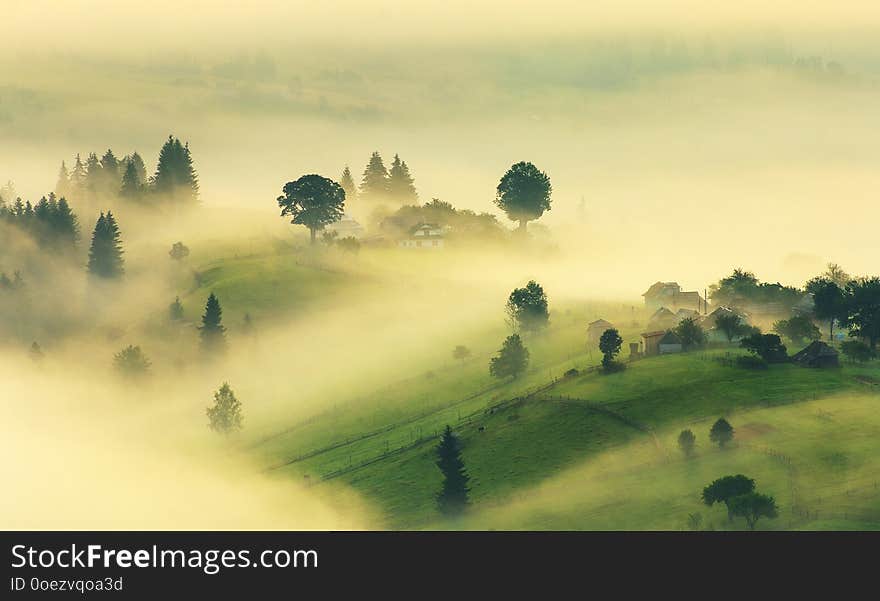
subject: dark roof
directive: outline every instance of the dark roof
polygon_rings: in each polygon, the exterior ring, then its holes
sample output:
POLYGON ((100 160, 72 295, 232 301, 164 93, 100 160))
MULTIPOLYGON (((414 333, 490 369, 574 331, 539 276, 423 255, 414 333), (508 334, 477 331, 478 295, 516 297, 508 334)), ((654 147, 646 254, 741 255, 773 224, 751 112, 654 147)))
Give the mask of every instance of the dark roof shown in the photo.
POLYGON ((833 348, 827 344, 821 341, 814 341, 806 347, 791 357, 793 362, 812 367, 819 367, 827 365, 837 365, 838 361, 838 352, 833 348))

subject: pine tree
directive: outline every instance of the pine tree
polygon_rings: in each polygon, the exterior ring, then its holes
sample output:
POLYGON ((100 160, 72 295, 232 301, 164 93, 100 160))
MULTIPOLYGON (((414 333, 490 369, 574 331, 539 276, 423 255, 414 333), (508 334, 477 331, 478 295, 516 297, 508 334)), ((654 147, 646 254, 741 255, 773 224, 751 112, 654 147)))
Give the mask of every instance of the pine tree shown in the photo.
POLYGON ((146 172, 146 168, 143 160, 139 153, 135 151, 130 155, 126 155, 120 162, 120 172, 124 174, 129 164, 134 165, 137 176, 137 181, 144 185, 146 184, 147 177, 146 172))
POLYGON ((364 172, 360 188, 360 196, 367 201, 381 201, 388 197, 388 173, 380 155, 378 152, 373 152, 364 172))
POLYGON ((469 489, 467 485, 470 479, 466 472, 460 449, 458 439, 452 431, 451 427, 447 425, 442 436, 440 443, 437 449, 437 465, 444 477, 442 488, 436 499, 439 511, 446 515, 456 515, 462 513, 468 505, 468 495, 469 489))
POLYGON ((350 207, 352 202, 356 200, 358 195, 358 191, 350 170, 347 164, 343 171, 339 182, 345 193, 346 204, 350 207))
POLYGON ((54 213, 50 216, 51 224, 55 246, 59 248, 64 248, 69 250, 76 246, 79 239, 79 226, 78 219, 72 211, 66 199, 62 197, 56 202, 54 213))
POLYGON ((142 181, 139 178, 137 167, 133 161, 128 161, 126 165, 119 192, 120 197, 130 200, 137 200, 141 198, 143 187, 142 181))
POLYGON ((119 162, 112 150, 108 148, 108 149, 102 157, 100 161, 104 174, 108 176, 119 177, 119 162))
POLYGON ((181 302, 180 301, 179 296, 177 296, 174 302, 169 305, 169 319, 172 321, 178 321, 183 319, 184 315, 184 310, 181 302))
POLYGON ((110 197, 114 196, 119 192, 121 175, 119 169, 119 161, 114 154, 111 149, 108 149, 100 160, 101 168, 101 173, 99 195, 103 197, 110 197))
POLYGON ((182 145, 179 139, 170 136, 163 146, 160 152, 156 173, 153 179, 153 190, 166 200, 184 204, 194 204, 198 202, 199 187, 197 175, 193 165, 192 157, 188 144, 182 145))
POLYGON ((103 278, 113 278, 120 277, 124 272, 124 262, 122 257, 123 253, 118 225, 112 213, 108 211, 106 215, 101 212, 94 229, 89 253, 88 270, 90 274, 103 278))
POLYGON ((406 164, 396 153, 389 172, 388 187, 388 194, 391 199, 402 205, 410 205, 418 203, 418 194, 415 188, 413 179, 406 164))
POLYGON ((213 292, 209 296, 206 303, 205 312, 202 318, 202 325, 200 328, 200 333, 202 348, 205 351, 212 354, 223 352, 226 346, 225 333, 225 329, 222 323, 222 310, 218 299, 213 292))
POLYGON ((86 189, 90 198, 96 199, 103 187, 103 170, 100 161, 95 153, 90 153, 86 162, 86 189))
POLYGON ((77 199, 81 198, 82 194, 86 187, 87 173, 86 169, 81 159, 80 154, 77 154, 74 166, 71 171, 69 180, 70 184, 69 191, 77 199))
POLYGON ((57 196, 62 198, 67 196, 70 191, 70 174, 63 160, 60 168, 55 189, 55 193, 57 196))
POLYGON ((220 389, 214 393, 214 406, 206 408, 206 413, 209 419, 209 427, 214 431, 226 435, 230 434, 236 431, 241 430, 243 419, 241 411, 241 404, 228 384, 224 382, 220 389))

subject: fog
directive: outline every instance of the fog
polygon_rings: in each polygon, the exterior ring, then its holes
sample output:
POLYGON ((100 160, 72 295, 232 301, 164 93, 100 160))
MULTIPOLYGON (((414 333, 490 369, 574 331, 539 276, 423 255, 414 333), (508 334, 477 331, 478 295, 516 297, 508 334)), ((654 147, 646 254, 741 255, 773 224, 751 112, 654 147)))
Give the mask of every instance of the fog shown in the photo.
MULTIPOLYGON (((537 278, 560 310, 599 300, 638 306, 641 292, 659 279, 700 291, 741 265, 767 281, 801 285, 833 260, 855 275, 876 271, 880 100, 880 10, 874 2, 751 2, 709 7, 703 2, 544 2, 444 2, 442 7, 393 3, 250 2, 247 7, 211 2, 137 4, 97 0, 75 3, 6 1, 0 47, 0 183, 11 179, 22 199, 34 201, 54 189, 60 163, 91 152, 141 153, 151 174, 162 142, 172 133, 190 144, 201 186, 201 210, 172 220, 121 207, 118 212, 126 254, 126 280, 104 287, 88 283, 82 267, 97 208, 75 207, 83 234, 75 257, 43 259, 26 239, 0 228, 0 272, 24 268, 30 300, 24 313, 4 312, 6 339, 0 341, 0 397, 9 416, 2 425, 3 481, 16 483, 3 508, 7 527, 24 528, 366 528, 383 526, 374 506, 340 485, 315 487, 264 472, 266 459, 245 451, 256 440, 448 362, 449 348, 471 336, 477 355, 490 354, 504 331, 502 307, 511 288, 537 278), (527 159, 548 173, 553 185, 553 208, 530 226, 541 247, 456 249, 431 259, 365 250, 356 258, 305 250, 304 230, 280 219, 275 201, 284 183, 310 172, 336 178, 348 164, 357 182, 372 151, 406 160, 423 203, 437 197, 461 209, 495 213, 506 227, 514 227, 492 203, 499 178, 512 163, 527 159), (269 295, 278 306, 256 307, 247 263, 216 281, 233 296, 220 295, 232 350, 221 362, 206 366, 198 357, 197 325, 206 299, 196 280, 224 262, 280 258, 269 277, 292 263, 328 273, 326 291, 296 290, 297 303, 269 295), (229 381, 245 406, 246 432, 230 442, 207 432, 204 410, 223 381, 229 381), (141 345, 153 363, 151 381, 136 387, 113 376, 113 355, 128 344, 141 345), (167 305, 179 294, 187 311, 185 328, 168 328, 167 305), (194 250, 185 267, 168 262, 168 247, 180 239, 194 250), (47 358, 37 365, 26 358, 31 340, 39 340, 47 358), (239 333, 245 312, 255 319, 258 333, 252 340, 239 333), (229 282, 237 276, 247 283, 242 291, 229 282)), ((346 208, 360 219, 368 212, 354 201, 346 208)))

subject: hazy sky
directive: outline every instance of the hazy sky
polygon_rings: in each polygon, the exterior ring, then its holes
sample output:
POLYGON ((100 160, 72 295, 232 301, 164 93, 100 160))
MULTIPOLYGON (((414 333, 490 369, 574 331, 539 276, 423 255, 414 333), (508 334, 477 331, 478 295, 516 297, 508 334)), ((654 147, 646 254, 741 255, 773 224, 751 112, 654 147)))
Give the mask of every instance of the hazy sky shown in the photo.
POLYGON ((570 227, 579 243, 618 246, 643 268, 651 259, 682 267, 698 249, 726 266, 734 260, 771 267, 833 258, 865 270, 873 259, 871 218, 875 217, 880 143, 872 133, 880 124, 880 53, 875 42, 880 6, 873 2, 746 2, 710 6, 704 2, 446 2, 442 3, 358 2, 154 2, 150 4, 94 0, 71 3, 35 0, 5 3, 0 67, 6 75, 0 93, 0 181, 15 180, 19 193, 34 200, 53 188, 60 161, 112 147, 119 156, 138 149, 152 171, 161 142, 170 132, 191 143, 206 204, 255 208, 271 218, 282 183, 312 171, 336 178, 347 163, 358 178, 371 151, 379 150, 388 162, 396 152, 410 165, 423 201, 437 196, 460 207, 490 212, 498 178, 514 161, 531 160, 550 174, 554 187, 554 207, 541 221, 553 227, 570 227), (804 59, 820 65, 819 71, 795 67, 804 59), (672 236, 691 241, 688 246, 667 244, 672 236), (824 70, 833 61, 843 74, 824 70))
POLYGON ((171 0, 155 0, 149 3, 112 0, 83 0, 61 3, 51 0, 4 0, 5 43, 17 44, 39 40, 39 46, 102 48, 107 43, 121 44, 120 51, 135 50, 139 44, 183 45, 210 40, 224 46, 256 41, 277 46, 304 41, 330 43, 363 42, 384 43, 391 38, 415 40, 505 36, 516 38, 537 34, 663 28, 676 28, 780 26, 793 29, 866 27, 880 22, 880 6, 870 0, 819 1, 801 0, 745 0, 734 3, 709 3, 699 0, 592 0, 588 2, 569 0, 549 0, 540 3, 524 0, 455 0, 419 2, 337 0, 330 2, 315 0, 301 1, 255 0, 245 3, 222 1, 193 0, 184 3, 171 0))

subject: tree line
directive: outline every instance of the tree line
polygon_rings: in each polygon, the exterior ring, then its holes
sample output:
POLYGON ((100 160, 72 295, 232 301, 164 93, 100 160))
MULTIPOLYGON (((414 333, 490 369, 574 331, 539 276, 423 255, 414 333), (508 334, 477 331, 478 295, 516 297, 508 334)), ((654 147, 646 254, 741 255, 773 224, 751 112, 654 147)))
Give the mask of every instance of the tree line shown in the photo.
POLYGON ((61 164, 54 194, 60 198, 67 198, 76 203, 93 204, 115 199, 155 205, 172 204, 187 206, 197 205, 199 198, 199 182, 188 143, 184 143, 170 135, 160 150, 155 173, 148 177, 144 160, 138 152, 118 158, 110 148, 100 158, 94 153, 89 153, 85 161, 77 153, 72 168, 68 169, 66 161, 61 164))
POLYGON ((78 220, 65 198, 57 198, 54 192, 41 198, 34 206, 29 201, 23 202, 19 197, 9 206, 0 196, 0 220, 28 235, 43 249, 65 252, 75 247, 80 235, 78 220))
MULTIPOLYGON (((346 165, 339 182, 316 174, 308 174, 284 184, 281 195, 276 198, 282 217, 289 217, 294 224, 307 226, 312 244, 317 240, 317 232, 341 219, 345 212, 345 204, 358 198, 376 206, 375 222, 393 227, 405 227, 413 224, 414 219, 435 217, 473 229, 492 232, 497 222, 492 215, 456 210, 448 203, 435 199, 421 207, 416 206, 419 197, 407 164, 396 155, 390 170, 386 168, 379 153, 374 151, 365 170, 360 186, 356 186, 350 170, 346 165), (393 214, 384 204, 390 200, 404 207, 393 214)), ((531 163, 523 161, 512 165, 502 177, 496 189, 495 204, 504 211, 509 219, 519 224, 518 231, 525 233, 528 222, 539 218, 550 209, 552 188, 549 176, 531 163)))

